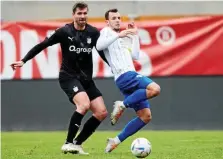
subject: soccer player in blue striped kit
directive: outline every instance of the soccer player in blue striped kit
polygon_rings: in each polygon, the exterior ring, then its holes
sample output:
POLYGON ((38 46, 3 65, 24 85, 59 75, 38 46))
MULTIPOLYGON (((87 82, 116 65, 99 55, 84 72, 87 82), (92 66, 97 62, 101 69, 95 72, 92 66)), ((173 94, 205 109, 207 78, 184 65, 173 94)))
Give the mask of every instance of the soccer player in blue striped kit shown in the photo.
POLYGON ((117 86, 125 97, 124 101, 116 101, 114 104, 114 108, 111 114, 111 121, 112 125, 115 125, 120 117, 123 113, 126 108, 132 108, 136 111, 137 117, 131 120, 119 134, 114 138, 109 138, 107 144, 105 151, 106 153, 110 152, 115 149, 118 145, 130 136, 134 134, 142 128, 151 121, 151 116, 150 105, 148 99, 152 98, 160 94, 160 86, 149 78, 141 75, 136 72, 133 62, 133 59, 138 59, 140 50, 139 38, 137 34, 137 29, 134 23, 129 23, 127 30, 120 31, 120 27, 121 19, 120 15, 117 9, 109 9, 105 14, 105 18, 108 26, 102 29, 98 40, 96 46, 97 50, 103 50, 106 58, 113 73, 114 74, 115 82, 117 86))

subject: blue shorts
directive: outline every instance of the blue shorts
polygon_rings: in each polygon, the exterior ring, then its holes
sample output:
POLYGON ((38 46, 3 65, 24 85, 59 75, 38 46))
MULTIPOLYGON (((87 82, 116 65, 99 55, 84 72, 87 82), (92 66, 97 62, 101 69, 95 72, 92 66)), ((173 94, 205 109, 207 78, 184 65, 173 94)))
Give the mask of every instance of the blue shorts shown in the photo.
MULTIPOLYGON (((127 72, 118 77, 117 81, 116 79, 116 84, 124 96, 126 98, 134 92, 139 89, 146 89, 147 86, 153 82, 150 78, 141 75, 136 72, 132 71, 128 71, 130 72, 127 72)), ((137 113, 137 111, 146 108, 150 108, 150 105, 148 100, 141 102, 136 105, 138 106, 130 106, 130 108, 134 108, 134 109, 137 113)))

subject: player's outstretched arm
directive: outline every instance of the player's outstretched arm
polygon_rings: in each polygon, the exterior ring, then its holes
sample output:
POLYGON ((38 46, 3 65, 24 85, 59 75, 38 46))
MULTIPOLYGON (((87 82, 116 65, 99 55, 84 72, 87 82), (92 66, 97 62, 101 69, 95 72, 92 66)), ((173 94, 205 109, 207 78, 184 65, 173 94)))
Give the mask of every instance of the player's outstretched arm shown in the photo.
POLYGON ((43 50, 49 46, 51 46, 59 42, 60 42, 60 32, 62 31, 58 30, 56 31, 49 37, 48 37, 42 42, 34 46, 25 56, 22 60, 14 62, 9 66, 11 66, 13 70, 15 70, 19 67, 21 67, 29 60, 33 58, 43 50))

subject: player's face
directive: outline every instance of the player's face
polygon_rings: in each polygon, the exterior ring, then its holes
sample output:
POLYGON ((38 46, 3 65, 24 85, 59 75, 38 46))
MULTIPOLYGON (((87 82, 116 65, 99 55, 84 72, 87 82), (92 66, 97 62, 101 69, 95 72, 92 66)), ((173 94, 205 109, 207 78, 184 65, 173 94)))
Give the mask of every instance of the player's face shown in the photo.
POLYGON ((119 13, 117 12, 118 13, 110 12, 109 15, 109 20, 107 21, 109 26, 113 29, 118 31, 119 29, 120 31, 121 18, 119 13))
POLYGON ((73 18, 76 23, 80 26, 85 26, 87 22, 88 14, 88 8, 82 8, 84 9, 77 8, 75 13, 73 13, 73 18))

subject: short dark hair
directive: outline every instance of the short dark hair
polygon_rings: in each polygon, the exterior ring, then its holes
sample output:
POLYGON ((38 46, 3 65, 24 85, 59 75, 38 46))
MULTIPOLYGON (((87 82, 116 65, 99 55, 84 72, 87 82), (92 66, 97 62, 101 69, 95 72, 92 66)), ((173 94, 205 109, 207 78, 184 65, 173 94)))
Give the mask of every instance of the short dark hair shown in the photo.
POLYGON ((108 20, 109 18, 109 14, 110 12, 117 13, 118 11, 118 9, 114 8, 115 9, 110 9, 107 11, 106 11, 105 15, 105 19, 108 20))
POLYGON ((86 3, 82 2, 78 2, 76 3, 75 3, 72 9, 73 13, 75 13, 77 9, 78 8, 82 9, 87 8, 88 10, 88 5, 86 3))

